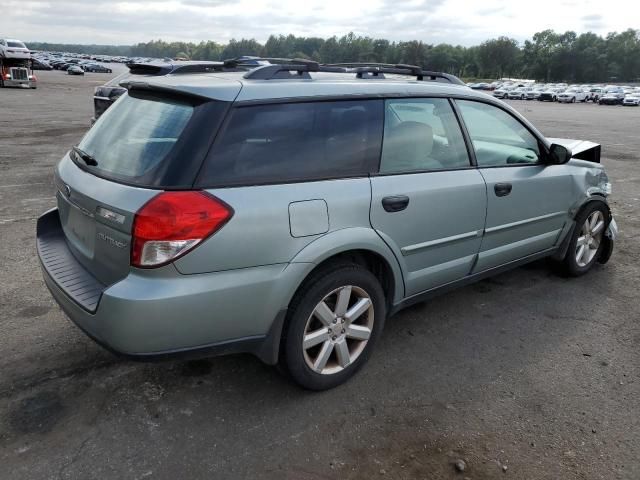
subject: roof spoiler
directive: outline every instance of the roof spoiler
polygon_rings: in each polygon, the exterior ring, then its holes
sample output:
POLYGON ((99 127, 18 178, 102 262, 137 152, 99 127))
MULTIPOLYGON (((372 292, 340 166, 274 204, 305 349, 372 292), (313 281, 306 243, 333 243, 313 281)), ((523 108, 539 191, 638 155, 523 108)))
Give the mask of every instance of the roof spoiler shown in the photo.
POLYGON ((144 81, 132 80, 128 80, 120 83, 120 85, 128 90, 139 91, 156 92, 167 95, 176 97, 189 98, 197 102, 207 101, 211 100, 209 97, 168 85, 162 85, 150 83, 144 81))
POLYGON ((206 73, 213 72, 222 72, 245 71, 256 66, 254 65, 244 64, 241 59, 232 59, 219 62, 214 61, 163 63, 158 62, 150 63, 131 63, 127 64, 131 73, 135 75, 146 75, 161 76, 171 74, 206 73))

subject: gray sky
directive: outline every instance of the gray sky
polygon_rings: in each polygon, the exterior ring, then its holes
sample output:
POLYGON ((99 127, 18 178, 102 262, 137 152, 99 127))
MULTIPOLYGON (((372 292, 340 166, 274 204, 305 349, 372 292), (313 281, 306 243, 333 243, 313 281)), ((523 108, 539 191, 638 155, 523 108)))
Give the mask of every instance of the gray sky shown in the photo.
POLYGON ((155 39, 192 41, 213 40, 224 43, 233 38, 254 38, 263 43, 270 34, 289 34, 326 37, 343 35, 349 32, 393 40, 422 40, 428 43, 444 42, 469 46, 496 36, 505 35, 522 40, 543 29, 550 28, 560 31, 573 30, 579 32, 592 31, 600 34, 640 27, 640 0, 534 0, 526 2, 513 0, 476 1, 468 0, 242 0, 234 2, 219 0, 108 0, 2 0, 0 19, 0 36, 24 40, 72 43, 129 44, 155 39))

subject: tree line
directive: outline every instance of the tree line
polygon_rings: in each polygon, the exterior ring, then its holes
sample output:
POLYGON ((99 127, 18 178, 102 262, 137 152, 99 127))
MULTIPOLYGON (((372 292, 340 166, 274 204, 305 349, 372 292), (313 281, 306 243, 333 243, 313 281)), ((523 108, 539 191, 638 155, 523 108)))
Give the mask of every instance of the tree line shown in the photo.
POLYGON ((152 41, 131 46, 125 55, 160 58, 184 58, 196 60, 218 60, 247 55, 274 57, 313 59, 324 63, 363 62, 402 63, 422 66, 427 69, 452 73, 464 78, 484 78, 489 79, 507 77, 529 78, 544 81, 591 82, 625 81, 640 81, 640 30, 629 29, 620 33, 610 33, 604 37, 590 32, 578 35, 571 30, 561 34, 549 29, 539 32, 521 44, 514 39, 504 36, 488 40, 476 46, 467 47, 444 44, 433 45, 420 41, 393 42, 350 33, 341 37, 322 38, 287 35, 271 35, 263 45, 253 39, 230 40, 227 44, 205 41, 199 43, 152 41))

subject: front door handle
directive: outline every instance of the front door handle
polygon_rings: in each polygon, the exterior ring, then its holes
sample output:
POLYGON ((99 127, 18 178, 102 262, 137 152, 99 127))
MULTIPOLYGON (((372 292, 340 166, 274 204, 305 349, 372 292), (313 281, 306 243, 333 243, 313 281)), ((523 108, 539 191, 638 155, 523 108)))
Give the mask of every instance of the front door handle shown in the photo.
POLYGON ((406 209, 409 203, 409 196, 400 195, 398 196, 390 196, 382 198, 382 205, 385 211, 390 212, 397 212, 406 209))
POLYGON ((501 197, 506 196, 510 194, 512 190, 512 184, 508 183, 496 183, 494 186, 494 191, 496 195, 496 196, 501 197))

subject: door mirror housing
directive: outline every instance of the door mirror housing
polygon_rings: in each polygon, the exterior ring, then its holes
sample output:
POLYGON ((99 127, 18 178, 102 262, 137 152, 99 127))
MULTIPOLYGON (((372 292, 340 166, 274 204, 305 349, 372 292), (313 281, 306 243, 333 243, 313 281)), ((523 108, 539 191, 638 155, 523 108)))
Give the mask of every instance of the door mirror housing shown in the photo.
POLYGON ((551 144, 549 152, 549 163, 561 165, 566 163, 572 158, 572 154, 570 150, 563 146, 558 144, 551 144))

